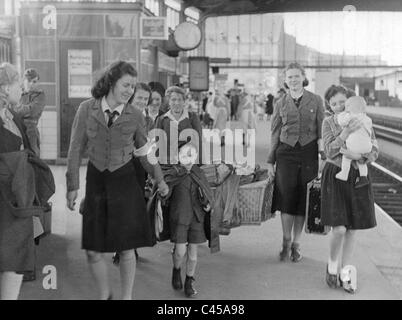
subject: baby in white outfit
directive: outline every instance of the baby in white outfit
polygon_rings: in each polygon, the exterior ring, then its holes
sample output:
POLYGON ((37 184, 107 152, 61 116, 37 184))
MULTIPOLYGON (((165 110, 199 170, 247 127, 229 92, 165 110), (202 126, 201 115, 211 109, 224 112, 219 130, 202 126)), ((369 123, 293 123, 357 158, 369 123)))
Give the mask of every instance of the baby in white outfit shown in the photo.
MULTIPOLYGON (((337 121, 341 127, 346 127, 352 119, 357 118, 364 124, 357 130, 350 134, 346 140, 346 148, 354 153, 363 154, 371 152, 372 148, 371 131, 372 133, 372 121, 366 114, 366 103, 363 97, 355 96, 348 99, 345 104, 345 110, 336 116, 337 121)), ((343 155, 341 170, 336 176, 336 178, 345 181, 347 181, 352 160, 343 155)), ((357 162, 360 176, 355 186, 358 188, 368 184, 367 176, 368 174, 368 168, 366 164, 357 162)))

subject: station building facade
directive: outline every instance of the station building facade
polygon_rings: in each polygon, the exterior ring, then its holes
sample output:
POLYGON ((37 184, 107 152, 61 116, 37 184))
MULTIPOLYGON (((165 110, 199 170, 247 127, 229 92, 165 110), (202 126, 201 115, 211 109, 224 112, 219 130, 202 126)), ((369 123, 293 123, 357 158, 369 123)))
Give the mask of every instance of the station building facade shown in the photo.
POLYGON ((7 38, 0 32, 0 46, 1 62, 8 61, 17 65, 22 72, 27 68, 36 68, 40 75, 40 85, 46 95, 46 106, 38 125, 41 137, 41 158, 63 164, 67 155, 73 119, 80 103, 90 97, 90 89, 98 73, 108 64, 117 60, 126 60, 134 66, 138 73, 138 82, 160 81, 165 87, 176 84, 188 69, 181 62, 180 56, 186 54, 181 51, 178 57, 171 56, 166 49, 166 40, 140 40, 140 16, 166 16, 170 32, 182 21, 195 18, 185 16, 179 0, 103 1, 39 1, 17 1, 2 9, 2 13, 13 21, 15 28, 7 38), (10 51, 3 50, 3 42, 9 45, 10 51))

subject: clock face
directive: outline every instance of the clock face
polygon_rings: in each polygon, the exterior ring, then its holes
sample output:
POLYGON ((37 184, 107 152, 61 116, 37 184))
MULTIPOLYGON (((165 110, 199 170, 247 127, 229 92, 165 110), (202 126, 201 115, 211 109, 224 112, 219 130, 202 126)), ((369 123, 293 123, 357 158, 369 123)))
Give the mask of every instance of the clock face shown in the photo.
POLYGON ((202 35, 200 28, 196 24, 188 22, 183 22, 177 26, 174 32, 174 39, 178 47, 183 50, 191 50, 197 48, 201 42, 202 35))

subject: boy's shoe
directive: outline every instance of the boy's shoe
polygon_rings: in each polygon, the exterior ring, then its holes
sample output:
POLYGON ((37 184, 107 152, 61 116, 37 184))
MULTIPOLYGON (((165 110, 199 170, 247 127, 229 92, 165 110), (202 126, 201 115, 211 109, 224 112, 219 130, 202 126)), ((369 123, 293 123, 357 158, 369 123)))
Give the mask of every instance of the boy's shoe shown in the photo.
POLYGON ((172 276, 172 286, 175 290, 179 290, 183 289, 183 285, 181 275, 181 268, 177 269, 173 267, 172 276))
POLYGON ((300 250, 300 245, 297 243, 292 243, 291 250, 291 254, 290 259, 291 257, 292 262, 299 262, 302 258, 302 256, 300 250))
POLYGON ((195 281, 194 277, 190 277, 186 275, 185 283, 184 285, 184 289, 185 295, 189 298, 195 297, 194 296, 198 293, 194 287, 194 283, 195 281))
POLYGON ((369 181, 367 177, 365 176, 359 176, 361 177, 357 177, 356 180, 355 184, 355 188, 361 188, 368 185, 369 183, 369 181))
POLYGON ((34 270, 32 271, 27 271, 23 272, 23 282, 35 281, 36 279, 36 271, 34 270))

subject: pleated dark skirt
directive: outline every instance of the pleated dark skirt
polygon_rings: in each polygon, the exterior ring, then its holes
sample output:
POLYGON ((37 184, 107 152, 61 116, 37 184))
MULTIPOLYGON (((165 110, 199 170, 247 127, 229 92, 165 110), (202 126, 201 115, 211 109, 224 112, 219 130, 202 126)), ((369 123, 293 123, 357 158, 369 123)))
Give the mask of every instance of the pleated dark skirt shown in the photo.
POLYGON ((106 170, 101 172, 94 167, 91 162, 88 163, 85 202, 83 213, 82 248, 86 250, 90 250, 98 252, 117 252, 141 247, 152 246, 151 223, 146 211, 146 205, 141 188, 138 182, 134 164, 130 161, 124 166, 113 172, 106 170))
POLYGON ((318 148, 317 141, 313 141, 302 147, 298 142, 294 147, 281 142, 276 151, 276 171, 272 205, 271 209, 272 213, 278 210, 286 214, 301 216, 305 215, 307 187, 307 183, 315 178, 318 173, 318 148))
POLYGON ((342 169, 331 163, 327 162, 324 167, 322 175, 321 200, 321 220, 324 225, 331 226, 346 226, 347 229, 368 229, 376 226, 374 199, 370 177, 368 176, 370 183, 364 187, 356 189, 354 186, 356 179, 359 175, 359 171, 352 166, 350 170, 348 180, 344 181, 338 179, 334 176, 342 169))

